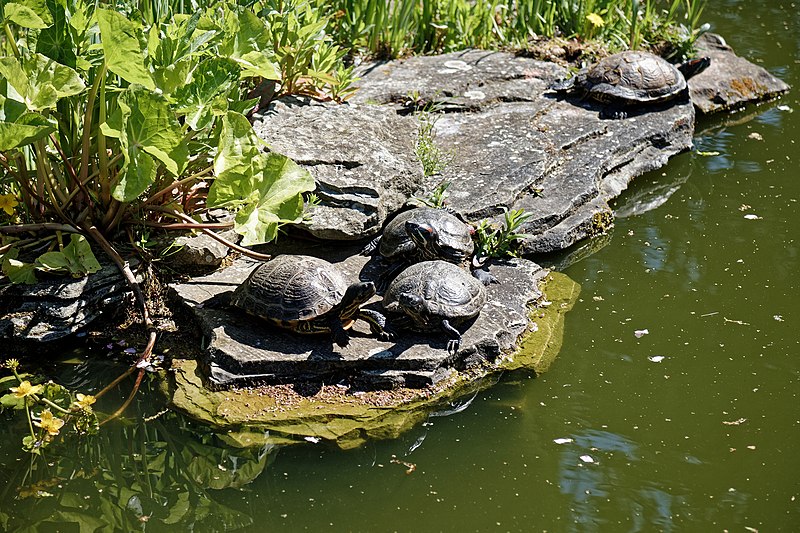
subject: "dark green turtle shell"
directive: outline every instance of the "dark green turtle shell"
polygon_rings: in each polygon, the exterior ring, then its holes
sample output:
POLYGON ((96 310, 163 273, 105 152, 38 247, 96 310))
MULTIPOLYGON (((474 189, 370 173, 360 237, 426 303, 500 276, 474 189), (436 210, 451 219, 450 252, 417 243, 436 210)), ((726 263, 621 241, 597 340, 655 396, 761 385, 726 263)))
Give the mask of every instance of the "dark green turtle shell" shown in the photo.
POLYGON ((486 302, 487 298, 485 286, 462 267, 440 260, 418 262, 408 267, 393 280, 384 296, 383 305, 387 312, 400 313, 404 312, 398 300, 402 293, 408 293, 420 297, 424 301, 425 313, 430 320, 424 323, 415 323, 419 329, 438 328, 442 318, 456 324, 468 320, 478 315, 486 302))
POLYGON ((248 313, 270 321, 285 328, 299 330, 301 322, 312 321, 327 313, 341 302, 348 285, 343 276, 333 264, 318 258, 299 255, 280 255, 256 268, 250 275, 235 291, 232 298, 232 304, 248 313))
POLYGON ((418 249, 406 231, 405 222, 411 221, 430 224, 438 233, 438 243, 441 248, 453 250, 466 259, 474 253, 474 247, 470 227, 448 211, 441 209, 426 207, 418 207, 399 214, 387 224, 381 237, 378 247, 379 254, 388 259, 435 259, 431 252, 418 249))
POLYGON ((682 93, 688 87, 684 76, 676 67, 662 58, 650 53, 635 51, 624 51, 607 57, 595 64, 581 71, 559 88, 561 90, 570 90, 583 91, 595 100, 607 103, 637 103, 642 104, 659 102, 671 99, 682 93))

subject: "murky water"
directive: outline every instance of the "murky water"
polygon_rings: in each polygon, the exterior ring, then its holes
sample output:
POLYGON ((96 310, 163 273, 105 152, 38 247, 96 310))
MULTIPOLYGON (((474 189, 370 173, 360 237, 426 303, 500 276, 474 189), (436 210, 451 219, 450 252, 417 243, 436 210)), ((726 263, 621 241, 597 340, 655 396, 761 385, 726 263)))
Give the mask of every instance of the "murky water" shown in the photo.
MULTIPOLYGON (((9 426, 0 430, 0 528, 24 525, 50 520, 37 531, 90 531, 106 522, 122 530, 179 531, 222 531, 240 526, 242 531, 800 531, 800 283, 799 167, 800 121, 800 5, 796 1, 710 1, 705 16, 740 54, 765 66, 796 88, 779 102, 700 122, 695 142, 700 151, 719 155, 682 154, 660 170, 639 179, 616 206, 619 217, 607 246, 565 270, 582 285, 581 299, 567 316, 565 346, 548 373, 536 379, 512 375, 476 397, 463 412, 435 417, 395 441, 375 442, 347 453, 322 444, 246 452, 220 447, 211 435, 179 418, 164 414, 153 423, 105 430, 100 442, 80 448, 81 463, 54 464, 40 489, 54 496, 13 501, 10 496, 29 471, 15 452, 18 432, 9 426), (109 475, 93 477, 89 464, 109 475)), ((140 404, 143 417, 153 415, 159 407, 140 404)))

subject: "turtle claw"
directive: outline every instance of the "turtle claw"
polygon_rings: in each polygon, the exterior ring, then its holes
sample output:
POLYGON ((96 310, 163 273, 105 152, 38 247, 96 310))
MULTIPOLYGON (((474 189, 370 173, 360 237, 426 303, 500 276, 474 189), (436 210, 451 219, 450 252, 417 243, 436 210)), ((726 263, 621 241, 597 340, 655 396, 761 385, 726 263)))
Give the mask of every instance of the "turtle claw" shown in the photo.
POLYGON ((447 350, 450 355, 456 355, 459 349, 460 345, 460 339, 449 339, 448 342, 447 346, 447 350))

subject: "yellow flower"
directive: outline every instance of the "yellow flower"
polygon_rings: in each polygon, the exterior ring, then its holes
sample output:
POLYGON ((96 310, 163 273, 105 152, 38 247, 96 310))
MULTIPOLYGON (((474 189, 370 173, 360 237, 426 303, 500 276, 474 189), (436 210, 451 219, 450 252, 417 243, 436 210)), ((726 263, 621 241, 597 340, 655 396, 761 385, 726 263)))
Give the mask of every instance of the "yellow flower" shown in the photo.
POLYGON ((10 216, 14 214, 14 209, 19 203, 16 198, 13 194, 7 194, 3 195, 0 195, 0 209, 2 209, 10 216))
POLYGON ((87 411, 91 411, 91 405, 96 402, 96 398, 91 395, 85 395, 77 392, 76 396, 77 400, 72 404, 76 407, 82 410, 87 411))
POLYGON ((591 13, 585 17, 587 18, 587 19, 592 25, 596 27, 600 27, 604 26, 605 23, 602 17, 596 13, 591 13))
POLYGON ((16 397, 21 398, 27 397, 36 394, 43 389, 43 385, 32 385, 28 380, 22 381, 18 387, 10 387, 11 392, 15 394, 16 397))
POLYGON ((35 425, 46 431, 51 436, 59 435, 59 430, 65 425, 65 421, 54 416, 49 409, 47 409, 41 412, 39 421, 34 421, 35 425))

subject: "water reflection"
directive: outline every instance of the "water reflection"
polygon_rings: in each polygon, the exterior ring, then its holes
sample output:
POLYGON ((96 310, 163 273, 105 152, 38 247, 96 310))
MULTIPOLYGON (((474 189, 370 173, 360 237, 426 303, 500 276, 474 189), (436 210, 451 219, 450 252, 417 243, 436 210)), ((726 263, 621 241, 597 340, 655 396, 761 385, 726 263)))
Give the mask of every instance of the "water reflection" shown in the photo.
MULTIPOLYGON (((275 454, 277 448, 239 449, 225 445, 211 432, 191 425, 174 413, 165 412, 154 417, 103 428, 99 435, 50 446, 46 455, 30 457, 5 449, 6 457, 16 456, 16 467, 4 472, 8 477, 0 495, 0 523, 5 531, 75 530, 86 531, 163 531, 190 530, 214 532, 232 531, 253 524, 253 519, 243 510, 222 503, 215 493, 221 489, 237 489, 250 483, 262 473, 275 454)), ((17 442, 24 429, 19 422, 4 423, 4 442, 17 442)), ((140 406, 141 412, 147 412, 147 407, 140 406)))

